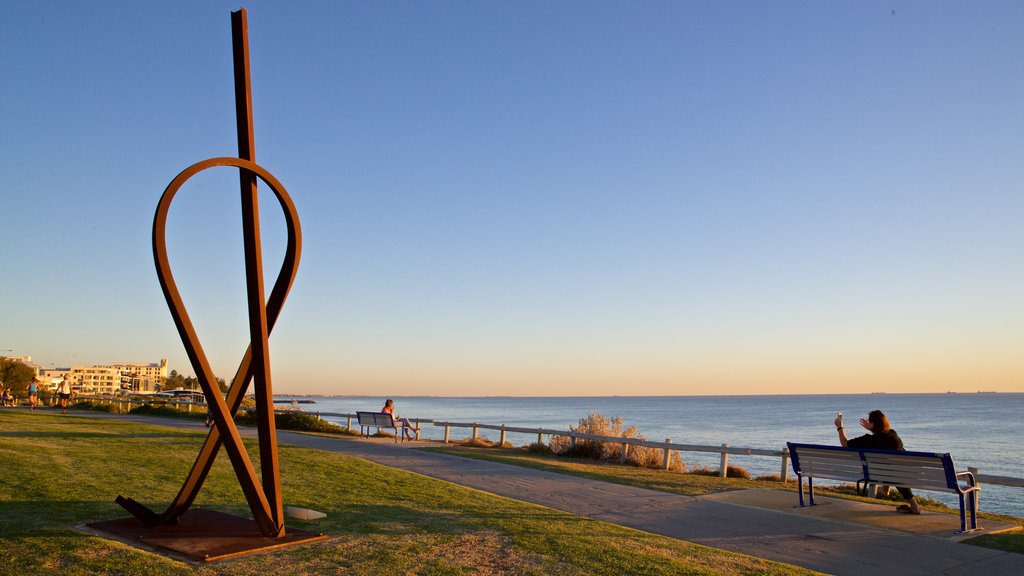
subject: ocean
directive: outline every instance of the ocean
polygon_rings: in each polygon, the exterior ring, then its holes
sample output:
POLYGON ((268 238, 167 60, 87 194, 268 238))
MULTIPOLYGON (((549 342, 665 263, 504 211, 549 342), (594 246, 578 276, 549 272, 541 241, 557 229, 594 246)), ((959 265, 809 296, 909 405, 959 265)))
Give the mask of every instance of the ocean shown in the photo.
MULTIPOLYGON (((1024 444, 1020 440, 1024 393, 952 393, 940 394, 780 395, 766 396, 468 397, 394 397, 396 412, 407 418, 567 430, 590 412, 621 418, 625 427, 636 425, 638 434, 656 442, 670 438, 676 444, 714 445, 783 450, 787 441, 829 444, 839 444, 833 422, 837 412, 843 412, 848 436, 864 434, 857 421, 875 408, 884 411, 908 450, 951 453, 958 470, 977 468, 984 474, 1024 478, 1024 444)), ((276 396, 278 401, 296 398, 315 402, 301 405, 306 411, 344 413, 381 409, 385 398, 348 396, 337 397, 276 396)), ((1024 488, 982 485, 981 510, 1024 517, 1024 488)), ((780 458, 730 455, 730 464, 747 469, 754 476, 780 472, 780 458)), ((688 468, 704 466, 718 469, 718 454, 681 452, 688 468)), ((536 434, 508 434, 508 441, 521 446, 536 441, 536 434)), ((957 506, 956 495, 926 491, 923 495, 957 506)), ((424 425, 422 437, 443 439, 443 427, 424 425)), ((451 439, 468 438, 471 430, 452 428, 451 439)), ((481 437, 497 441, 498 431, 480 430, 481 437)), ((324 417, 344 425, 344 418, 324 417)))

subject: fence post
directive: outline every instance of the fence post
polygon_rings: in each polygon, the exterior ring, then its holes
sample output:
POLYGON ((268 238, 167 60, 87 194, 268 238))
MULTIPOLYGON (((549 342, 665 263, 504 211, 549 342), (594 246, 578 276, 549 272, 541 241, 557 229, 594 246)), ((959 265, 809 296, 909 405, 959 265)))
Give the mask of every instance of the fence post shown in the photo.
POLYGON ((352 429, 351 422, 352 418, 351 414, 348 414, 347 417, 346 430, 351 431, 352 429))
MULTIPOLYGON (((663 461, 663 469, 668 471, 670 463, 670 449, 666 447, 664 450, 663 461)), ((667 437, 665 440, 666 443, 671 443, 672 439, 667 437)))
POLYGON ((444 444, 448 444, 449 442, 449 433, 450 429, 449 424, 448 422, 445 422, 444 427, 444 444))
POLYGON ((628 451, 629 444, 622 442, 622 450, 620 456, 620 463, 625 463, 627 459, 628 451))
POLYGON ((783 450, 781 461, 782 459, 782 464, 780 474, 780 479, 782 483, 787 482, 788 478, 788 473, 789 467, 788 462, 789 456, 788 447, 783 450))
POLYGON ((726 450, 729 446, 729 444, 723 443, 722 446, 721 458, 720 469, 720 477, 724 478, 727 477, 728 461, 728 454, 726 450))
POLYGON ((570 450, 574 450, 576 446, 576 437, 574 436, 570 436, 570 450))
POLYGON ((537 444, 539 445, 543 445, 543 439, 542 428, 538 428, 538 433, 537 444))
POLYGON ((472 439, 472 440, 476 441, 478 437, 478 423, 474 422, 473 426, 472 439))
POLYGON ((503 447, 506 441, 506 428, 505 424, 502 424, 500 434, 500 441, 499 445, 503 447))

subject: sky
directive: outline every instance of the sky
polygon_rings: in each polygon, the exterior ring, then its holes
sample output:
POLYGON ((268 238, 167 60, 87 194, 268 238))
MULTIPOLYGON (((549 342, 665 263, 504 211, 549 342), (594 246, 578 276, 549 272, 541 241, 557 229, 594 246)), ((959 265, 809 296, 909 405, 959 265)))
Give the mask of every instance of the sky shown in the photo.
MULTIPOLYGON (((1024 40, 1024 4, 1017 2, 689 2, 523 1, 247 2, 256 159, 285 185, 299 212, 303 243, 299 273, 270 340, 273 392, 353 395, 522 396, 1024 391, 1024 40)), ((194 375, 160 290, 152 257, 152 217, 163 190, 182 169, 210 157, 237 156, 229 14, 242 5, 215 1, 82 3, 12 0, 0 6, 0 247, 0 354, 28 356, 44 367, 169 360, 171 369, 194 375)), ((215 373, 230 380, 248 343, 237 170, 219 167, 190 179, 172 203, 166 235, 172 271, 215 373)), ((265 186, 259 199, 267 286, 278 274, 285 245, 283 216, 265 186)))

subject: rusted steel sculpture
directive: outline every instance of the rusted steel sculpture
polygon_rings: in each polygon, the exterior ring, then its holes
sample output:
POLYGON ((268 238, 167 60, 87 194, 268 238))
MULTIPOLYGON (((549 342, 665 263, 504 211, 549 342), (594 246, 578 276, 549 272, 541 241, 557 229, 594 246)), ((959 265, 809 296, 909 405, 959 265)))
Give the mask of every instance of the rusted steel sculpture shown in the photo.
MULTIPOLYGON (((179 525, 198 493, 221 447, 226 450, 261 537, 280 540, 286 538, 279 471, 268 344, 269 334, 277 319, 296 274, 301 250, 301 234, 297 212, 287 191, 275 177, 255 162, 246 11, 232 12, 232 28, 239 156, 208 159, 194 164, 183 171, 169 184, 159 202, 154 219, 152 243, 157 272, 166 301, 208 404, 213 424, 194 464, 177 496, 164 512, 159 514, 132 499, 118 496, 117 501, 149 530, 150 540, 159 541, 161 526, 170 529, 179 525), (217 383, 170 271, 165 237, 167 216, 171 203, 182 184, 200 172, 219 165, 239 168, 243 223, 250 343, 231 382, 226 398, 221 396, 217 383), (287 231, 287 247, 280 272, 267 301, 264 294, 257 185, 261 179, 274 194, 284 212, 287 231), (262 481, 257 476, 233 419, 251 382, 254 386, 262 481)), ((239 535, 223 534, 226 514, 214 520, 198 520, 198 524, 218 524, 206 527, 211 535, 237 539, 239 535)), ((322 536, 299 530, 290 541, 306 540, 322 536)), ((99 529, 118 533, 113 528, 96 524, 99 529)), ((241 519, 230 517, 227 523, 241 519)))

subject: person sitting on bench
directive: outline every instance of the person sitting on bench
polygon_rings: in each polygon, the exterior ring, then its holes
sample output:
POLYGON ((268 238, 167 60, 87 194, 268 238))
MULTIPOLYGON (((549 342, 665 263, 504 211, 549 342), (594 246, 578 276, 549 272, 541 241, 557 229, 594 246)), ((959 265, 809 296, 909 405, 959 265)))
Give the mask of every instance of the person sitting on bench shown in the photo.
MULTIPOLYGON (((859 423, 871 433, 851 439, 846 437, 841 414, 834 420, 842 447, 882 449, 900 451, 905 451, 902 440, 892 428, 886 416, 879 410, 873 410, 869 414, 867 419, 861 418, 859 423)), ((909 488, 897 487, 898 491, 907 502, 898 506, 896 510, 903 513, 920 515, 920 508, 909 488)))
POLYGON ((413 425, 405 418, 400 418, 394 411, 393 400, 388 398, 381 412, 384 413, 391 414, 397 432, 401 425, 401 431, 404 435, 406 439, 413 439, 413 434, 409 431, 413 429, 413 425))

